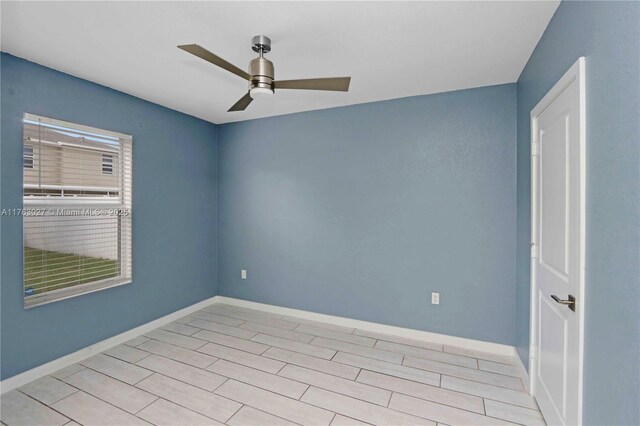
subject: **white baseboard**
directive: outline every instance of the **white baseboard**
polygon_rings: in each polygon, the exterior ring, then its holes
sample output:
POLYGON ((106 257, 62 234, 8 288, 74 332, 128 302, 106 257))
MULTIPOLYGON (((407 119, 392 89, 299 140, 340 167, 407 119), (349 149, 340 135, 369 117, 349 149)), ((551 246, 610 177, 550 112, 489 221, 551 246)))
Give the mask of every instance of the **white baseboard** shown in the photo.
POLYGON ((221 296, 215 296, 216 303, 220 303, 259 310, 267 312, 323 322, 380 333, 392 334, 398 336, 441 344, 456 346, 491 353, 510 356, 516 355, 514 347, 507 345, 447 335, 399 327, 370 322, 300 310, 221 296))
POLYGON ((212 297, 147 323, 79 350, 6 379, 0 382, 0 393, 2 394, 35 380, 90 357, 98 353, 123 343, 201 309, 214 303, 217 297, 212 297))
POLYGON ((212 304, 221 303, 273 313, 317 321, 375 332, 390 334, 407 338, 454 346, 502 355, 515 356, 524 374, 523 381, 528 390, 529 385, 528 376, 520 360, 512 346, 428 332, 323 314, 220 296, 215 296, 162 317, 54 360, 4 380, 0 381, 0 393, 4 393, 17 388, 66 367, 153 330, 212 304))
POLYGON ((519 370, 521 378, 522 381, 526 392, 530 394, 531 394, 530 382, 530 378, 529 374, 520 357, 516 350, 515 352, 516 364, 516 365, 519 370))

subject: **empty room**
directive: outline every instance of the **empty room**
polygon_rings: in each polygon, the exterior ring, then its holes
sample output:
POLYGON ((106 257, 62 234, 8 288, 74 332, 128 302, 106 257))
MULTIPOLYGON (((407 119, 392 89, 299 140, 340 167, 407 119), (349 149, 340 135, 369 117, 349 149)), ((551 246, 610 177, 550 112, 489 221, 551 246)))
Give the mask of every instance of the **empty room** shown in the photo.
POLYGON ((373 425, 640 425, 640 1, 3 1, 0 5, 0 420, 2 426, 373 425))

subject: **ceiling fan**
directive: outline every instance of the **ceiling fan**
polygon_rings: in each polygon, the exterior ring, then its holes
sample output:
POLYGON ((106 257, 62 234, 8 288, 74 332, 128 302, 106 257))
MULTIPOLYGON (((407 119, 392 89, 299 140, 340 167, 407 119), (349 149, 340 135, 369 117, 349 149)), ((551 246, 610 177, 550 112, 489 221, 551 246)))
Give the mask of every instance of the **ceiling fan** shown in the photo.
POLYGON ((260 55, 249 62, 249 72, 246 72, 211 52, 196 44, 182 45, 177 47, 222 68, 244 79, 249 81, 249 91, 227 111, 229 112, 245 110, 251 103, 255 97, 266 94, 273 94, 276 89, 320 90, 348 92, 351 77, 319 78, 291 80, 274 80, 274 67, 272 62, 265 58, 264 54, 271 51, 271 41, 268 37, 261 35, 252 37, 252 49, 260 55))

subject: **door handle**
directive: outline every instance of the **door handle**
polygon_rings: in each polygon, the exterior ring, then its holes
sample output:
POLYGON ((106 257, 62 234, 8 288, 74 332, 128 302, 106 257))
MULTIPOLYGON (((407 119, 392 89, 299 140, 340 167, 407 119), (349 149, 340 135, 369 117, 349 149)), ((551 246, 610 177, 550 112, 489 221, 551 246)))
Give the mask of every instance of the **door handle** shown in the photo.
POLYGON ((555 295, 551 295, 551 298, 556 302, 560 304, 565 305, 572 311, 575 312, 575 308, 576 300, 574 296, 570 295, 568 295, 568 299, 564 300, 555 295))

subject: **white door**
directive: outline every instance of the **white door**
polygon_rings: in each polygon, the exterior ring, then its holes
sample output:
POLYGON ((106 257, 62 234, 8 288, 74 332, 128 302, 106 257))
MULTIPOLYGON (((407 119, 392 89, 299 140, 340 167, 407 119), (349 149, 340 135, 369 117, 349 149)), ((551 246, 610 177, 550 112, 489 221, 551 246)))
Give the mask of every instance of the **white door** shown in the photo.
POLYGON ((585 116, 584 93, 584 59, 580 58, 576 63, 532 111, 532 340, 530 370, 532 377, 531 389, 548 424, 573 425, 581 423, 583 322, 584 302, 584 160, 585 116))

